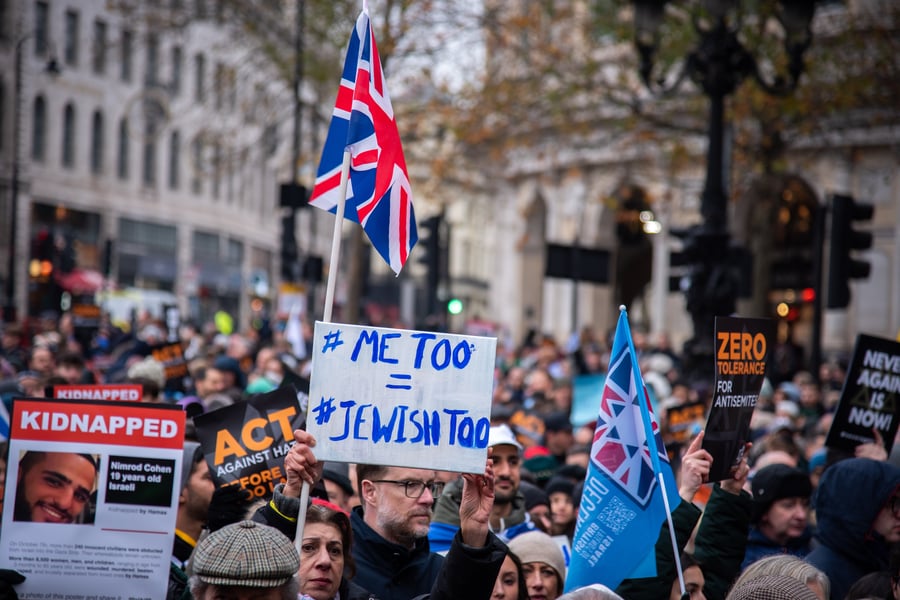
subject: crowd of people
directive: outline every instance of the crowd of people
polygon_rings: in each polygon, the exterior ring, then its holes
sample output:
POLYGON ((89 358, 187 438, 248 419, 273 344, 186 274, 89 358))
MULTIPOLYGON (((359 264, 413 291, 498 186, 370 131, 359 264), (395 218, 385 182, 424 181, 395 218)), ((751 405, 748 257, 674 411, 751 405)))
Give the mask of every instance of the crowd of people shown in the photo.
MULTIPOLYGON (((226 333, 183 323, 176 332, 145 315, 126 332, 105 321, 89 340, 77 334, 70 318, 35 322, 28 331, 16 324, 4 324, 0 338, 0 395, 8 411, 13 397, 51 397, 54 384, 139 383, 145 402, 180 403, 188 418, 167 598, 310 598, 318 600, 482 598, 496 600, 540 600, 560 598, 691 599, 815 598, 819 600, 900 599, 900 460, 888 453, 880 437, 850 454, 824 447, 847 367, 833 360, 816 372, 772 369, 761 390, 751 425, 753 442, 732 478, 713 484, 706 481, 713 458, 702 447, 702 419, 686 423, 666 418, 688 405, 710 404, 714 382, 685 381, 678 356, 662 335, 656 340, 635 331, 634 345, 675 472, 680 501, 672 513, 678 561, 665 523, 656 542, 656 577, 626 579, 613 591, 601 585, 563 593, 583 485, 591 459, 596 422, 574 422, 575 384, 580 376, 605 374, 611 340, 587 328, 563 344, 534 332, 516 347, 498 347, 485 473, 473 475, 379 465, 323 463, 315 458, 316 440, 300 428, 284 464, 285 480, 262 505, 252 504, 236 486, 218 486, 189 423, 195 416, 283 386, 308 386, 309 363, 277 328, 226 333), (180 343, 188 373, 174 383, 151 351, 159 344, 180 343), (301 507, 302 483, 312 486, 312 502, 301 507), (293 542, 302 510, 306 517, 297 551, 293 542)), ((80 507, 48 503, 54 518, 79 518, 80 507)), ((37 455, 19 464, 18 480, 27 477, 31 464, 49 458, 37 455)), ((16 579, 11 576, 5 586, 13 591, 16 579)))

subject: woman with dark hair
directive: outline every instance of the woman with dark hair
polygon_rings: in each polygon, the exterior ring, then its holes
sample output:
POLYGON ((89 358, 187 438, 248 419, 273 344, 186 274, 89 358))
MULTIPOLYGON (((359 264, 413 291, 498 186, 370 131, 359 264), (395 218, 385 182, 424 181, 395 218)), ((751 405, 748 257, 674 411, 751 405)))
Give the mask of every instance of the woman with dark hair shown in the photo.
POLYGON ((506 556, 502 564, 493 588, 490 600, 528 600, 527 584, 524 575, 523 566, 519 558, 510 551, 506 556))
POLYGON ((355 564, 351 553, 352 543, 352 534, 349 517, 336 506, 324 500, 314 499, 308 510, 300 549, 300 568, 298 573, 301 593, 316 600, 364 600, 375 599, 372 594, 350 581, 355 574, 355 564))

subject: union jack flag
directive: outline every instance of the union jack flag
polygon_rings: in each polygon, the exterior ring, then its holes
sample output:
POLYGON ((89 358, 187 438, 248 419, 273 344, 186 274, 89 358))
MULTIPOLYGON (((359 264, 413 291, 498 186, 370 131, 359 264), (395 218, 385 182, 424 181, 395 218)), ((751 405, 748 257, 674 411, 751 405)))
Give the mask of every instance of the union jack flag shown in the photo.
POLYGON ((337 98, 310 202, 314 206, 335 213, 339 201, 342 160, 346 148, 352 154, 344 217, 361 224, 374 247, 395 273, 399 273, 418 239, 409 178, 398 131, 368 13, 364 8, 351 35, 337 98))
POLYGON ((626 578, 655 576, 656 572, 654 547, 667 513, 657 478, 661 471, 672 509, 679 503, 678 492, 661 437, 638 366, 626 314, 623 308, 615 333, 608 372, 604 385, 591 454, 572 545, 572 554, 565 585, 567 591, 599 582, 614 589, 626 578))

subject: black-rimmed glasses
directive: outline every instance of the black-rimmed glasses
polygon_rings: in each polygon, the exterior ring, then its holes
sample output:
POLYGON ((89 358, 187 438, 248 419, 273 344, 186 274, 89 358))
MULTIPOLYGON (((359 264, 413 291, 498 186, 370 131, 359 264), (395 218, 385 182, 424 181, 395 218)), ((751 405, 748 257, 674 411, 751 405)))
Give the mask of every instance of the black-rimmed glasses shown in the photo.
POLYGON ((370 480, 374 483, 388 483, 403 486, 406 497, 417 499, 423 495, 426 488, 429 490, 433 498, 439 497, 443 491, 444 483, 435 481, 425 482, 418 480, 385 480, 370 480))

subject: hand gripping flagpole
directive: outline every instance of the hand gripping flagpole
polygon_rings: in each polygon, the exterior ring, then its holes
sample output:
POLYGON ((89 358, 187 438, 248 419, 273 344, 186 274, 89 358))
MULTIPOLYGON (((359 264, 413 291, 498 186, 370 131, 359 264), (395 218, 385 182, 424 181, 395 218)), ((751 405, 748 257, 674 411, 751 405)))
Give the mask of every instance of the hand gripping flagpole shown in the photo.
MULTIPOLYGON (((346 195, 349 179, 349 174, 351 162, 351 150, 347 147, 343 154, 341 173, 340 190, 338 202, 336 209, 328 276, 326 288, 326 296, 323 311, 323 322, 331 322, 335 288, 340 256, 341 236, 346 200, 346 195)), ((294 543, 299 555, 301 549, 307 509, 310 493, 310 484, 305 480, 301 487, 300 508, 297 520, 297 528, 294 543)))
MULTIPOLYGON (((681 596, 686 598, 686 590, 677 541, 665 484, 664 476, 659 464, 658 451, 652 429, 650 415, 647 407, 648 397, 643 382, 631 336, 629 334, 628 343, 632 364, 632 371, 640 380, 644 401, 640 403, 643 426, 653 468, 658 477, 659 484, 669 530, 680 588, 681 596)), ((625 305, 620 305, 618 309, 628 317, 625 305)))

